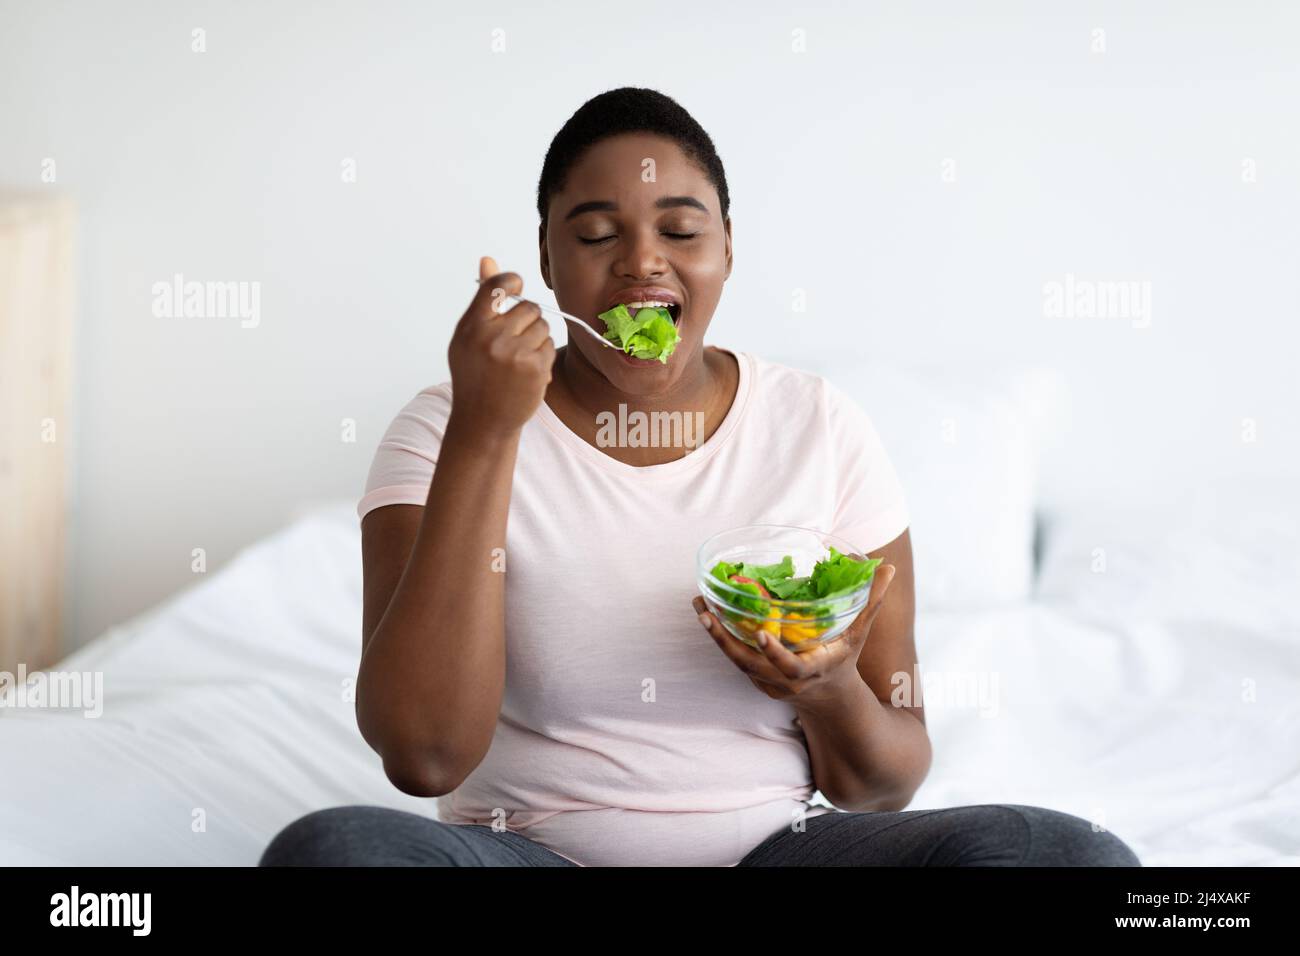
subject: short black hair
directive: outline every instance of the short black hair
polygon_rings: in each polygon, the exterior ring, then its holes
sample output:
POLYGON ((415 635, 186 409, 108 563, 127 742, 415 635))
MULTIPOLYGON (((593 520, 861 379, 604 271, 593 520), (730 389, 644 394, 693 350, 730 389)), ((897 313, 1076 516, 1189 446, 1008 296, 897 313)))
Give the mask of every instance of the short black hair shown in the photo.
POLYGON ((709 135, 691 115, 671 97, 652 89, 623 87, 602 93, 588 100, 568 120, 554 137, 545 157, 537 189, 537 206, 543 229, 546 225, 550 199, 564 187, 568 171, 588 149, 600 141, 622 133, 639 132, 657 134, 673 139, 688 157, 700 167, 717 191, 724 223, 729 214, 729 194, 723 165, 709 135))

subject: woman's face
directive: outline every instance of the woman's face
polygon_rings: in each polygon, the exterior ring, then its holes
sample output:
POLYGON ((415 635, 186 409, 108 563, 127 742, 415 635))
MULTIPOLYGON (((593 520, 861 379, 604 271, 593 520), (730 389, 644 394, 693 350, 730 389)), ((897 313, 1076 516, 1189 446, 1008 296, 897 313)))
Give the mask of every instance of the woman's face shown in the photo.
POLYGON ((700 358, 703 339, 732 266, 730 221, 723 223, 717 190, 674 141, 657 135, 637 133, 617 135, 593 145, 570 170, 564 188, 551 198, 546 232, 540 236, 541 272, 561 308, 603 333, 606 327, 598 315, 622 302, 675 298, 680 341, 666 364, 653 360, 637 360, 578 335, 570 335, 570 348, 577 349, 617 390, 638 396, 665 392, 700 358), (628 291, 641 287, 663 291, 641 296, 628 291))

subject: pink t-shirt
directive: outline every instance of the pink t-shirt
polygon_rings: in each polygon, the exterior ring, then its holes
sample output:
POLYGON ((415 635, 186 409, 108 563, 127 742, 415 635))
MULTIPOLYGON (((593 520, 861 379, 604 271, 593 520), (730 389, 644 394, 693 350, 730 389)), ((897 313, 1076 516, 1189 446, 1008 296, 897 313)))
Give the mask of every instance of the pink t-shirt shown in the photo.
MULTIPOLYGON (((829 807, 808 804, 815 791, 805 739, 791 704, 766 697, 719 649, 697 621, 695 563, 698 546, 713 533, 748 524, 785 524, 820 529, 844 537, 869 554, 898 537, 908 526, 908 509, 896 474, 867 413, 823 377, 740 352, 738 392, 716 433, 681 459, 640 468, 617 461, 572 432, 544 402, 522 430, 509 510, 506 543, 506 681, 501 711, 489 752, 455 791, 438 798, 439 819, 451 823, 503 824, 581 865, 733 865, 768 835, 829 807)), ((450 381, 421 390, 395 417, 375 455, 357 515, 397 502, 424 505, 452 401, 450 381)))

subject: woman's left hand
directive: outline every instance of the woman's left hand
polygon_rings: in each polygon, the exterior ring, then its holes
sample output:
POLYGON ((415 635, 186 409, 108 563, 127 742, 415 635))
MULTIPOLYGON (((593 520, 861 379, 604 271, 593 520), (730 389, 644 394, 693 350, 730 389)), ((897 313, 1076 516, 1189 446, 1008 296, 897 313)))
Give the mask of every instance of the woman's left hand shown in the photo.
POLYGON ((844 632, 835 639, 804 652, 795 653, 785 648, 780 640, 760 630, 756 636, 763 649, 756 650, 727 632, 706 605, 702 596, 695 597, 692 602, 702 624, 725 655, 744 672, 755 686, 773 699, 788 700, 794 704, 816 704, 840 698, 853 681, 862 681, 857 669, 857 662, 875 617, 882 604, 895 573, 895 566, 886 564, 876 568, 869 603, 844 632))

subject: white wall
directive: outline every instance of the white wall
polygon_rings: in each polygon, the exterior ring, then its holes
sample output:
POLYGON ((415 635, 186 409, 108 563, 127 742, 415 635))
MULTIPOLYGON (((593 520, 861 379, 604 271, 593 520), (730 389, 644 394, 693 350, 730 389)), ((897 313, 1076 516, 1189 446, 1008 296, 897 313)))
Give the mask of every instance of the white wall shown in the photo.
POLYGON ((1299 15, 1294 4, 980 4, 895 4, 860 13, 847 5, 736 4, 730 16, 703 3, 498 5, 481 14, 418 2, 369 4, 67 3, 2 1, 0 5, 0 185, 67 191, 81 209, 71 636, 76 645, 192 581, 190 549, 205 547, 211 569, 288 518, 301 499, 359 495, 373 447, 397 408, 423 385, 446 378, 446 336, 470 295, 480 254, 522 273, 537 293, 535 185, 548 139, 586 98, 616 85, 650 85, 678 98, 712 134, 730 174, 736 262, 710 341, 790 362, 838 340, 898 363, 1025 361, 1059 364, 1079 398, 1064 437, 1071 454, 1047 479, 1058 499, 1147 494, 1201 475, 1297 470, 1296 285, 1300 236, 1299 15), (151 285, 178 272, 192 279, 261 282, 261 324, 243 329, 237 319, 164 319, 153 316, 151 285), (1043 284, 1065 277, 1151 282, 1151 324, 1044 317, 1043 284), (340 441, 340 419, 357 420, 357 442, 340 441), (1256 419, 1257 442, 1241 442, 1242 418, 1256 419), (342 183, 340 165, 355 157, 358 182, 342 183), (808 313, 791 311, 794 289, 807 290, 808 313), (193 28, 206 30, 206 53, 191 52, 193 28), (40 182, 44 159, 56 160, 57 182, 40 182), (806 30, 807 52, 791 52, 794 29, 806 30), (506 51, 490 51, 493 29, 505 30, 506 51), (1105 53, 1091 51, 1094 28, 1105 30, 1105 53), (1242 182, 1245 159, 1254 160, 1258 180, 1242 182))

